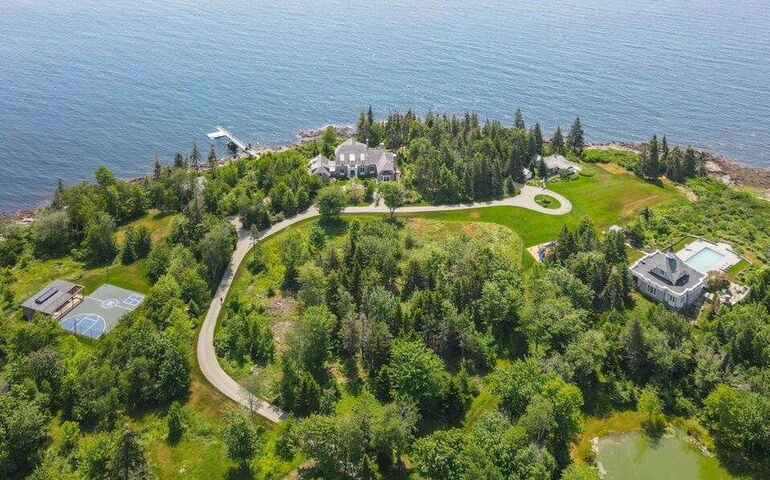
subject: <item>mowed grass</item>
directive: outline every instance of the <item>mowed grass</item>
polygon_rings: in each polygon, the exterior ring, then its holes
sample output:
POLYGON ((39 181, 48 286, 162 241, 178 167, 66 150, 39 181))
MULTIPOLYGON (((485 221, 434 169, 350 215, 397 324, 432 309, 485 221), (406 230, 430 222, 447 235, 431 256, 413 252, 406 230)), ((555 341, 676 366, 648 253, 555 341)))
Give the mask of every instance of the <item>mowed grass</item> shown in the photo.
POLYGON ((593 172, 593 176, 580 176, 577 180, 553 182, 548 184, 548 188, 565 196, 573 204, 573 210, 569 213, 561 216, 547 215, 523 208, 502 206, 440 212, 432 212, 412 215, 430 219, 448 221, 469 221, 498 223, 511 229, 522 238, 524 248, 555 239, 563 224, 573 227, 584 217, 590 218, 601 231, 614 224, 624 224, 637 212, 646 207, 669 201, 685 201, 681 193, 671 185, 658 185, 644 181, 631 174, 613 174, 593 165, 583 164, 585 170, 593 172))

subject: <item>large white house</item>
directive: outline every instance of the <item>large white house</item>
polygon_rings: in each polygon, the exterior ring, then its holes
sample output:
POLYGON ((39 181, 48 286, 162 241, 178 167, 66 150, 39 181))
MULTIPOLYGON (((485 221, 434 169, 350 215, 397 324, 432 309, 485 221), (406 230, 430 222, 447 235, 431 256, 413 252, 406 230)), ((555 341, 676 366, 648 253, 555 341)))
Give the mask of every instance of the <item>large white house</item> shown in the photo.
POLYGON ((333 161, 320 154, 309 161, 309 171, 323 178, 375 178, 381 181, 396 180, 395 158, 394 154, 386 151, 382 148, 372 148, 351 138, 340 144, 335 150, 335 157, 333 161))
POLYGON ((656 251, 646 255, 629 268, 638 290, 646 296, 663 303, 674 309, 682 309, 690 305, 700 298, 707 281, 707 275, 686 264, 681 258, 672 252, 656 251))

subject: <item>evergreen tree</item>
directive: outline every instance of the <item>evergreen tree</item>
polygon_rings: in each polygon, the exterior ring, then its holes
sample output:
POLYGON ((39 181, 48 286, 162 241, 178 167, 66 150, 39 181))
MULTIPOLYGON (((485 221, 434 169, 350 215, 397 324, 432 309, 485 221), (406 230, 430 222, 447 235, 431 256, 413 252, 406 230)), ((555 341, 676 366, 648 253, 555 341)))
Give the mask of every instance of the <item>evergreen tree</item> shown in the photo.
POLYGON ((520 108, 517 108, 515 115, 515 117, 514 128, 523 130, 526 128, 522 113, 520 108))
POLYGON ((134 262, 137 258, 134 246, 135 246, 135 231, 133 227, 129 226, 126 230, 124 234, 124 242, 123 247, 121 253, 121 262, 125 265, 129 264, 134 262))
POLYGON ((368 144, 370 133, 370 124, 368 120, 367 112, 361 111, 357 125, 356 136, 357 141, 362 142, 360 143, 368 144))
POLYGON ((542 179, 546 179, 548 175, 548 170, 543 158, 541 157, 537 165, 537 173, 538 177, 542 179))
POLYGON ((532 155, 543 155, 543 150, 544 140, 539 122, 535 124, 532 130, 532 155))
POLYGON ((622 274, 617 265, 613 265, 608 276, 607 284, 601 294, 602 303, 605 309, 610 310, 623 310, 628 299, 628 294, 625 283, 622 278, 623 272, 622 274))
POLYGON ((646 178, 654 179, 660 177, 661 166, 658 140, 656 135, 654 135, 649 144, 649 149, 645 174, 646 178))
POLYGON ((647 378, 649 371, 649 363, 647 358, 645 337, 640 322, 638 318, 634 318, 631 323, 624 340, 624 346, 625 354, 630 372, 637 380, 643 381, 647 378))
POLYGON ((174 157, 174 167, 177 168, 186 168, 187 166, 187 162, 183 155, 179 152, 177 152, 174 157))
POLYGON ((551 139, 551 148, 552 154, 564 154, 565 144, 562 132, 558 125, 556 131, 551 139))
POLYGON ((218 159, 215 148, 211 144, 208 156, 208 166, 210 171, 214 176, 216 173, 216 168, 218 163, 218 159))
POLYGON ((158 156, 156 154, 154 160, 153 175, 153 179, 156 180, 160 179, 162 173, 162 169, 160 161, 158 156))
POLYGON ((197 142, 193 142, 192 149, 191 153, 189 158, 192 163, 193 168, 197 171, 199 170, 200 158, 200 153, 197 146, 197 142))
POLYGON ((62 180, 58 179, 53 198, 51 207, 55 210, 61 210, 64 206, 65 201, 64 198, 64 188, 62 180))
POLYGON ((684 180, 683 159, 683 154, 678 144, 667 156, 666 176, 673 181, 677 182, 681 182, 684 180))
POLYGON ((524 183, 525 179, 524 170, 524 165, 523 165, 521 152, 517 151, 514 147, 511 151, 511 155, 508 174, 518 183, 524 183))
POLYGON ((147 461, 137 439, 138 435, 126 425, 121 432, 117 440, 115 447, 115 455, 113 461, 113 469, 118 476, 124 480, 133 479, 141 479, 150 478, 147 461))
POLYGON ((682 171, 684 178, 690 178, 695 176, 698 172, 698 165, 697 167, 698 160, 695 151, 692 146, 688 146, 685 152, 683 162, 682 171))
POLYGON ((578 156, 582 156, 584 147, 584 132, 581 123, 579 115, 572 125, 568 134, 566 143, 569 148, 578 156))
POLYGON ((167 437, 170 442, 176 442, 180 439, 184 432, 184 414, 181 406, 178 401, 174 401, 169 408, 167 418, 168 435, 167 437))
POLYGON ((664 134, 661 140, 660 155, 660 163, 663 165, 667 165, 670 151, 665 134, 664 134))
POLYGON ((566 263, 577 250, 575 239, 573 234, 566 225, 563 225, 556 241, 556 245, 554 249, 554 260, 561 263, 566 263))

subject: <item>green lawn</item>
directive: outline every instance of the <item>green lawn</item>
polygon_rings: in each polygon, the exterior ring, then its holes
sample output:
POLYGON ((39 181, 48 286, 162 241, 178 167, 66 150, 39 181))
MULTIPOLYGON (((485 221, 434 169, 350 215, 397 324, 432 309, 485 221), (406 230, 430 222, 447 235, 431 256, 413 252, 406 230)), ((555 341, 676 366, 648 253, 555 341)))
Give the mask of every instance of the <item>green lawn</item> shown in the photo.
POLYGON ((535 195, 535 201, 537 204, 550 209, 557 209, 562 205, 557 199, 552 196, 543 194, 535 195))
POLYGON ((552 240, 556 237, 562 225, 574 226, 585 216, 591 218, 599 229, 603 230, 614 224, 622 224, 642 208, 669 201, 686 201, 682 195, 675 187, 665 184, 661 186, 650 183, 628 174, 613 174, 593 165, 582 164, 586 170, 595 174, 591 176, 581 176, 576 180, 551 183, 548 187, 569 199, 574 209, 568 214, 561 216, 547 215, 523 208, 502 206, 463 210, 425 213, 416 215, 425 218, 449 221, 474 221, 498 223, 509 228, 521 236, 526 247, 552 240))

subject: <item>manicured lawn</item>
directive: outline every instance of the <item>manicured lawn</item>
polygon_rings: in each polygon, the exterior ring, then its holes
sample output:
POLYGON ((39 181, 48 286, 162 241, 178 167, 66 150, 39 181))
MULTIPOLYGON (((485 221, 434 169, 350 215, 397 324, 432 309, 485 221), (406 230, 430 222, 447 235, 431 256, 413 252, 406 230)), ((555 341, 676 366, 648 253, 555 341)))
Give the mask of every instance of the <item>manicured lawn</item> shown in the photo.
POLYGON ((541 194, 535 196, 535 201, 536 203, 546 208, 552 209, 556 209, 560 207, 561 203, 555 198, 549 195, 541 194))
POLYGON ((581 176, 576 180, 550 183, 548 187, 569 199, 573 206, 573 210, 569 214, 561 216, 547 215, 522 208, 506 206, 417 214, 421 217, 438 220, 491 222, 506 226, 518 234, 523 240, 524 248, 555 239, 562 225, 575 226, 584 215, 593 220, 601 231, 614 224, 621 225, 642 208, 669 201, 686 201, 679 191, 668 185, 659 186, 642 180, 632 175, 622 174, 612 174, 593 165, 583 164, 584 169, 595 174, 591 176, 581 176))

